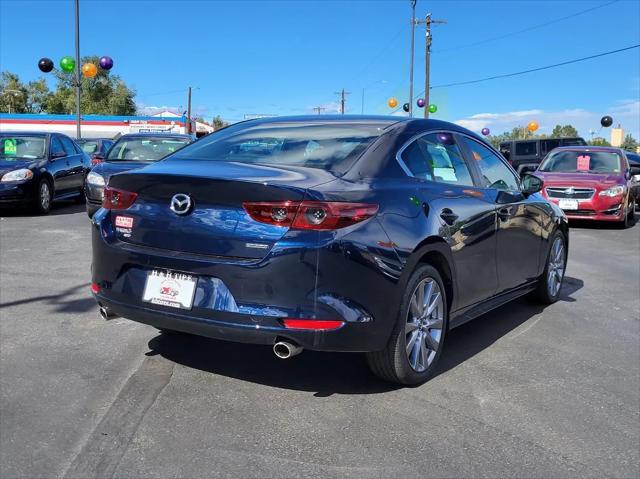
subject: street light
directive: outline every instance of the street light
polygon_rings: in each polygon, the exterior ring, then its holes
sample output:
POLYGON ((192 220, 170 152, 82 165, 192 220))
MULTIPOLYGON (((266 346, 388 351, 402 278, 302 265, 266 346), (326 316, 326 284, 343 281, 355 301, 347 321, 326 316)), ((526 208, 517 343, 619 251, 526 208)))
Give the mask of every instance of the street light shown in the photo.
MULTIPOLYGON (((61 59, 59 63, 60 69, 65 73, 74 74, 73 78, 71 82, 76 91, 76 120, 77 138, 81 139, 81 109, 80 105, 81 97, 81 71, 83 76, 87 78, 91 78, 95 77, 98 71, 98 67, 104 70, 110 70, 113 66, 113 59, 107 56, 102 56, 99 60, 99 65, 97 66, 91 63, 87 63, 81 66, 80 61, 79 15, 79 0, 74 0, 75 26, 75 60, 70 56, 66 56, 61 59)), ((44 57, 39 60, 38 67, 43 73, 49 73, 55 69, 53 61, 49 58, 44 57)))

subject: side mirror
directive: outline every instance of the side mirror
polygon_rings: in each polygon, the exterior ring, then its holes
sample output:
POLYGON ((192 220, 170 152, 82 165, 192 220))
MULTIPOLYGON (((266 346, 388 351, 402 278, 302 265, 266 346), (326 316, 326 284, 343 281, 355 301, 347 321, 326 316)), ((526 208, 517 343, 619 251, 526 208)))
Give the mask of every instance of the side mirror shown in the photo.
POLYGON ((543 184, 543 180, 536 176, 531 174, 526 173, 522 178, 521 185, 521 190, 524 196, 528 196, 538 192, 542 190, 543 184))
POLYGON ((67 156, 66 152, 62 151, 58 151, 51 154, 50 159, 53 160, 65 157, 67 156))

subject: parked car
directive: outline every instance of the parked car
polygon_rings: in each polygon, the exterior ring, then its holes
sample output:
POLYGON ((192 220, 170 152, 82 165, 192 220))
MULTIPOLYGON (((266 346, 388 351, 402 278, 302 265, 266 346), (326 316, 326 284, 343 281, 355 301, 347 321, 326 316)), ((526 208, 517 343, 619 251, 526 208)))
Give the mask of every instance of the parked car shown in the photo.
POLYGON ((444 346, 448 330, 529 292, 545 304, 558 300, 566 264, 569 235, 566 218, 560 209, 537 194, 543 183, 529 174, 522 181, 497 151, 476 134, 449 122, 392 117, 309 116, 262 119, 238 123, 207 136, 150 166, 112 176, 104 192, 103 206, 92 219, 93 251, 92 290, 105 318, 120 316, 168 331, 179 331, 227 340, 271 345, 277 357, 288 358, 306 350, 366 352, 370 368, 384 380, 410 385, 425 381, 433 371, 444 346))
POLYGON ((536 170, 544 157, 555 148, 563 146, 586 146, 587 144, 583 138, 577 137, 575 138, 551 138, 545 139, 513 140, 500 143, 499 149, 502 154, 516 170, 521 175, 527 172, 536 170))
POLYGON ((630 168, 636 168, 635 172, 638 172, 632 176, 633 181, 632 185, 633 195, 636 199, 636 206, 640 209, 640 154, 633 152, 625 151, 625 156, 626 156, 630 166, 630 168))
POLYGON ((33 207, 38 213, 45 214, 49 212, 53 200, 76 198, 84 202, 83 186, 85 177, 89 169, 90 161, 88 156, 66 135, 54 133, 8 132, 0 132, 0 206, 8 206, 23 205, 33 207))
POLYGON ((104 138, 94 138, 88 139, 84 138, 82 139, 75 139, 76 142, 82 149, 86 153, 91 157, 91 164, 95 165, 101 162, 109 149, 116 140, 104 138))
POLYGON ((111 175, 132 169, 140 168, 159 160, 169 154, 174 152, 193 141, 193 137, 189 135, 165 133, 143 133, 139 134, 127 134, 120 137, 112 146, 107 153, 94 155, 94 159, 98 162, 87 176, 85 188, 87 212, 90 218, 101 206, 104 187, 111 175))
POLYGON ((637 181, 632 177, 640 173, 640 169, 630 166, 625 154, 620 148, 587 146, 589 147, 567 147, 554 149, 542 163, 536 173, 544 182, 543 195, 563 209, 568 218, 621 222, 626 228, 633 220, 637 189, 637 181))

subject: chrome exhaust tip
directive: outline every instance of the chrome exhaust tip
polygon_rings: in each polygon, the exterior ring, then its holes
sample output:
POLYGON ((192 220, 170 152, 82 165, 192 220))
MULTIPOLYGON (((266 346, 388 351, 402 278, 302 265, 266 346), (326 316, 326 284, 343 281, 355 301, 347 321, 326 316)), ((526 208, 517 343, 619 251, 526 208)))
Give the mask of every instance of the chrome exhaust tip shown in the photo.
POLYGON ((288 359, 299 354, 303 351, 302 347, 291 343, 287 341, 277 341, 273 347, 273 351, 276 356, 281 359, 288 359))
POLYGON ((104 320, 110 320, 116 318, 117 316, 109 311, 106 307, 102 306, 99 307, 99 311, 100 317, 104 320))

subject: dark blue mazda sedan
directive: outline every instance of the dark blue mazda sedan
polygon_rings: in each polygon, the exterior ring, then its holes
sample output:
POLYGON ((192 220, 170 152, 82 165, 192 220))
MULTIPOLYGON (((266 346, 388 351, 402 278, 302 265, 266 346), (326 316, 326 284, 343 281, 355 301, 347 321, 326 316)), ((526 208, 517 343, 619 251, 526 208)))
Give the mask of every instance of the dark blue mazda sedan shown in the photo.
POLYGON ((271 345, 278 358, 289 358, 304 350, 365 352, 372 371, 385 380, 406 384, 419 384, 430 377, 442 352, 448 330, 526 293, 547 304, 559 299, 568 253, 568 226, 562 211, 538 195, 543 182, 531 174, 521 179, 494 148, 472 132, 447 122, 393 117, 314 116, 261 119, 239 123, 212 134, 151 165, 111 177, 105 189, 103 205, 93 218, 92 290, 105 318, 119 316, 151 325, 165 332, 178 331, 226 340, 271 345))

